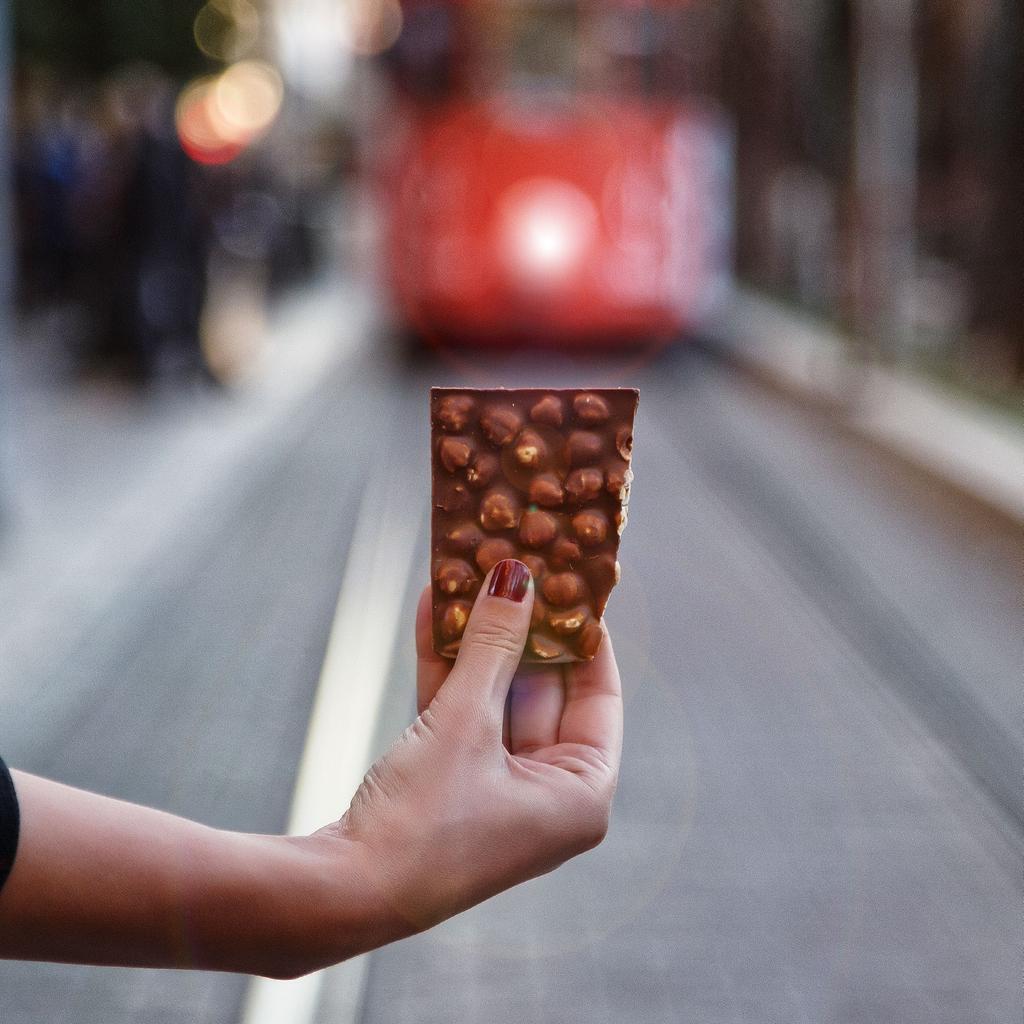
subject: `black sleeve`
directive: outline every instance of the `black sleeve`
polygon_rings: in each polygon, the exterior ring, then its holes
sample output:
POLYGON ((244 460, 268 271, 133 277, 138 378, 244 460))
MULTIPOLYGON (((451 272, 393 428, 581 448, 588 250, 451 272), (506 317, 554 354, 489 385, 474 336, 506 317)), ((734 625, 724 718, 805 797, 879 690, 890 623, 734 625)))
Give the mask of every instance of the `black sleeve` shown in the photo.
POLYGON ((20 818, 17 797, 10 773, 2 759, 0 759, 0 888, 1 890, 13 866, 19 838, 20 818))

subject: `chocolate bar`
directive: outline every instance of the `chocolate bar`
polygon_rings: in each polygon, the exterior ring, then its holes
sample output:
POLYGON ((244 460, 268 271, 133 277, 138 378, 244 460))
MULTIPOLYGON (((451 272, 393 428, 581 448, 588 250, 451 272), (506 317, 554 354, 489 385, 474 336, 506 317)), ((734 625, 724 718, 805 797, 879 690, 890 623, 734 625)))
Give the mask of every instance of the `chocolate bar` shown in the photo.
POLYGON ((618 544, 626 523, 634 417, 638 401, 637 389, 509 389, 431 388, 432 459, 432 531, 433 639, 435 652, 447 657, 456 656, 472 604, 487 572, 503 558, 517 558, 528 566, 535 582, 535 605, 524 661, 553 663, 589 660, 596 654, 603 634, 599 625, 612 587, 619 581, 618 544))

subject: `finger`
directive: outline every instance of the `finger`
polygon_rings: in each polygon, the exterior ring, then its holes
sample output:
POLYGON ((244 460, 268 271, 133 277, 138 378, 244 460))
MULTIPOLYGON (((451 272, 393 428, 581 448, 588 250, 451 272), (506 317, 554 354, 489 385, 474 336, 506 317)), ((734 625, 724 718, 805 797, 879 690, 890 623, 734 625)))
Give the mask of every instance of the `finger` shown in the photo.
POLYGON ((452 667, 453 661, 435 653, 433 647, 432 614, 432 591, 429 584, 421 594, 417 608, 415 626, 417 661, 417 709, 419 714, 430 704, 452 667))
POLYGON ((565 701, 565 691, 561 669, 554 667, 547 667, 531 670, 520 669, 513 678, 509 701, 509 736, 511 753, 524 755, 558 743, 559 729, 565 701))
POLYGON ((491 717, 500 725, 510 684, 522 654, 528 633, 533 603, 533 584, 527 567, 516 559, 506 559, 495 565, 485 579, 470 614, 455 663, 441 689, 441 693, 460 703, 483 703, 489 710, 491 717))
POLYGON ((613 769, 617 768, 621 752, 622 736, 622 704, 621 683, 610 637, 602 620, 603 640, 593 661, 570 664, 565 669, 566 691, 565 703, 559 730, 559 742, 584 744, 597 750, 613 769))

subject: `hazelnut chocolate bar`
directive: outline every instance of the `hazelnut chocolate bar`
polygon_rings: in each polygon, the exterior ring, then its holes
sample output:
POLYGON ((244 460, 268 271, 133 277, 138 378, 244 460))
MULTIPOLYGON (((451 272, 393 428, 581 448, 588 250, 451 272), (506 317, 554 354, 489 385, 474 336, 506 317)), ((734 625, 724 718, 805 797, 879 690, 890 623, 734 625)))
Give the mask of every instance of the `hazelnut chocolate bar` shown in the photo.
POLYGON ((626 522, 634 416, 638 401, 637 389, 431 389, 433 642, 436 653, 454 658, 475 597, 487 572, 503 558, 517 558, 528 566, 535 582, 535 605, 524 661, 553 663, 592 659, 603 635, 599 624, 611 590, 619 578, 618 544, 626 522))

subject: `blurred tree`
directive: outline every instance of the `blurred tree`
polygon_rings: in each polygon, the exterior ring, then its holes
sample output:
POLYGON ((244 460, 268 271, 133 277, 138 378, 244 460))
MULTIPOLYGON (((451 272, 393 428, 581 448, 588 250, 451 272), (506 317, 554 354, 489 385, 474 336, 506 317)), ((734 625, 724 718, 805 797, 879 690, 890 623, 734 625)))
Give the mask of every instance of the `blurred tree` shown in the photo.
POLYGON ((86 77, 97 77, 126 61, 150 61, 176 76, 186 76, 204 69, 205 60, 194 43, 192 24, 203 0, 16 0, 13 4, 15 50, 18 57, 69 70, 86 77))
POLYGON ((737 188, 737 262, 739 272, 749 280, 827 310, 835 301, 836 230, 840 218, 837 196, 848 169, 851 138, 850 0, 814 0, 792 5, 773 4, 763 0, 731 0, 722 11, 721 81, 723 98, 735 121, 737 136, 736 170, 737 188))
POLYGON ((915 0, 855 0, 853 7, 853 87, 851 95, 852 140, 846 198, 849 216, 847 240, 847 318, 867 352, 889 358, 905 356, 912 339, 910 303, 915 280, 918 92, 918 71, 914 46, 915 0))
POLYGON ((987 191, 980 246, 972 255, 969 268, 973 285, 972 325, 979 331, 999 338, 1010 348, 1013 372, 1018 383, 1024 382, 1024 5, 1018 0, 1001 0, 975 64, 976 97, 973 145, 980 147, 981 175, 987 191))
POLYGON ((736 164, 736 240, 738 270, 760 284, 776 284, 768 279, 769 245, 767 198, 772 179, 794 157, 795 141, 791 115, 796 110, 783 53, 770 11, 764 4, 735 2, 731 6, 723 38, 723 88, 726 103, 736 123, 737 139, 736 164))
POLYGON ((966 325, 971 337, 959 354, 969 372, 998 384, 1009 376, 1024 380, 1024 188, 1020 182, 1024 168, 1024 4, 1019 0, 924 0, 919 33, 921 98, 920 159, 921 199, 919 209, 922 253, 958 268, 966 286, 966 325))

